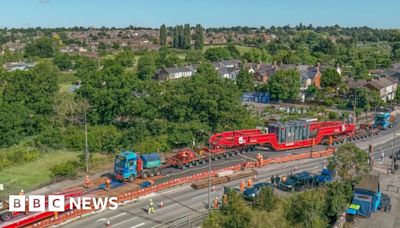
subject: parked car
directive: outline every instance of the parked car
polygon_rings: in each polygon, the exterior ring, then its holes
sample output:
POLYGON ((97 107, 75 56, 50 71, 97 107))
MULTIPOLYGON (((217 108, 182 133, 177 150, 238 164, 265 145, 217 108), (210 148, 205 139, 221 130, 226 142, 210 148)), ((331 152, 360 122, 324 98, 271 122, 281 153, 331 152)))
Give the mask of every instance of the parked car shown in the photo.
POLYGON ((314 179, 314 176, 310 173, 306 171, 305 171, 289 176, 285 182, 281 182, 279 183, 279 187, 284 190, 291 191, 297 191, 302 189, 306 187, 311 187, 314 179))
POLYGON ((250 188, 246 189, 243 193, 243 197, 248 200, 254 200, 255 197, 260 193, 262 188, 268 187, 272 189, 273 191, 274 187, 271 183, 265 182, 262 182, 254 184, 252 188, 250 188))

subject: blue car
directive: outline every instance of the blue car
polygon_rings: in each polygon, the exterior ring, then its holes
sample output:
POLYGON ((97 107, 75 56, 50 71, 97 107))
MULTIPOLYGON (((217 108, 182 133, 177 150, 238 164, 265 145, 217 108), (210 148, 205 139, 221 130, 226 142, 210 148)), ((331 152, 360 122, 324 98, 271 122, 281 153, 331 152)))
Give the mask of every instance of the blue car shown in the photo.
POLYGON ((248 200, 254 200, 254 199, 260 192, 262 188, 267 187, 271 188, 273 191, 274 187, 271 183, 263 182, 259 182, 261 183, 257 183, 251 188, 246 189, 243 193, 243 197, 248 200))

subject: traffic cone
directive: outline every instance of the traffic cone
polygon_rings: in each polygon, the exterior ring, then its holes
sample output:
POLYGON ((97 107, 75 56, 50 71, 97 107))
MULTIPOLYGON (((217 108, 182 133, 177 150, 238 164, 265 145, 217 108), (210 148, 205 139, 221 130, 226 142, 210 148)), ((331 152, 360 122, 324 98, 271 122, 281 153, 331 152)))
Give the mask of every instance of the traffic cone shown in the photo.
POLYGON ((105 224, 106 227, 111 227, 111 224, 109 220, 107 220, 105 224))
POLYGON ((212 192, 215 192, 216 190, 215 186, 213 184, 212 188, 212 192))
POLYGON ((159 207, 162 208, 163 206, 163 202, 162 200, 159 204, 159 207))

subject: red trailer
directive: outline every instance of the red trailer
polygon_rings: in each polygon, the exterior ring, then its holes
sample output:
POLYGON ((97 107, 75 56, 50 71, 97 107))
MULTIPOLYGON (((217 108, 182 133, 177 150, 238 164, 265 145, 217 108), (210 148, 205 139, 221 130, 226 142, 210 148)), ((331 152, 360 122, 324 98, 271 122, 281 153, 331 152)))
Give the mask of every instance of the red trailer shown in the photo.
POLYGON ((321 143, 323 139, 336 136, 350 136, 355 134, 355 125, 336 121, 328 122, 318 122, 296 121, 285 123, 275 123, 268 126, 267 133, 263 133, 260 129, 255 129, 231 131, 215 134, 209 138, 209 142, 213 148, 218 149, 222 148, 229 149, 247 150, 258 145, 268 146, 277 151, 293 149, 313 146, 321 143))

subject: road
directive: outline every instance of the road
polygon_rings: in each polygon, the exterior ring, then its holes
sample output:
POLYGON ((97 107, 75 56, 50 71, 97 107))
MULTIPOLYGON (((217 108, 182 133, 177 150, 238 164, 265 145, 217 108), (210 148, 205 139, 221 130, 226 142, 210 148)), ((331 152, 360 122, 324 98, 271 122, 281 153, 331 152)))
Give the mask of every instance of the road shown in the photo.
MULTIPOLYGON (((137 199, 134 203, 119 207, 117 210, 112 211, 108 210, 100 212, 72 223, 64 225, 64 227, 101 227, 109 219, 113 227, 129 227, 133 228, 142 227, 173 227, 179 223, 188 221, 189 217, 206 211, 208 199, 208 189, 194 190, 187 184, 153 194, 137 199), (148 198, 150 198, 157 203, 164 202, 164 208, 157 208, 155 215, 147 215, 148 198)), ((322 168, 324 159, 308 159, 289 163, 268 165, 270 166, 257 169, 258 172, 257 179, 263 181, 268 181, 271 175, 281 175, 290 172, 295 165, 300 170, 307 170, 313 172, 318 172, 322 168)), ((379 136, 358 141, 356 144, 363 149, 367 149, 369 144, 375 145, 374 153, 377 160, 380 156, 381 152, 385 152, 385 156, 389 156, 393 150, 392 144, 393 130, 383 131, 379 136)), ((235 164, 242 161, 254 159, 255 153, 249 153, 242 155, 216 161, 215 166, 225 166, 229 164, 235 164)), ((184 171, 186 175, 201 170, 207 170, 207 165, 184 171)), ((222 186, 217 186, 215 192, 212 192, 212 199, 217 196, 222 196, 222 186)), ((264 156, 278 156, 283 154, 280 152, 263 151, 264 156)), ((287 154, 300 153, 306 151, 310 151, 310 148, 300 150, 290 151, 283 152, 287 154)), ((396 139, 395 146, 395 151, 400 150, 400 139, 396 139)), ((238 186, 240 180, 226 184, 226 186, 238 186)), ((176 174, 172 171, 169 177, 173 178, 176 174)))

